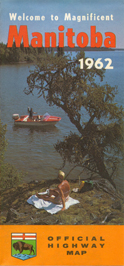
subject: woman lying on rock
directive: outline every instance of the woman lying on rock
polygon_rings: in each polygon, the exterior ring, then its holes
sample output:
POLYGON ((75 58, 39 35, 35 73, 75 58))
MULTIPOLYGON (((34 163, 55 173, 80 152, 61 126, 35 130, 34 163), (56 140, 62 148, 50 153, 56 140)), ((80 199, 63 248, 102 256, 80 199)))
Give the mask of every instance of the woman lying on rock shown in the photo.
POLYGON ((36 196, 40 199, 42 199, 46 201, 49 201, 55 204, 63 204, 62 212, 63 211, 65 210, 65 202, 68 201, 69 198, 70 186, 67 180, 65 180, 65 173, 60 170, 58 176, 60 183, 57 187, 58 188, 52 189, 47 189, 47 194, 40 194, 36 193, 36 196))

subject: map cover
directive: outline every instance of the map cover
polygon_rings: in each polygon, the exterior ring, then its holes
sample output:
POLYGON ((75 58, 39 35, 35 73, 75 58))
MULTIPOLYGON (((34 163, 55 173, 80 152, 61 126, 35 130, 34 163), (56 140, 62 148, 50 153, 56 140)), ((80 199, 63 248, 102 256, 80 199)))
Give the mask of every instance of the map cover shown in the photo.
POLYGON ((0 134, 0 265, 62 265, 117 266, 124 265, 124 219, 123 146, 124 68, 124 0, 110 0, 106 1, 90 0, 66 0, 61 1, 53 0, 24 0, 20 1, 14 0, 0 0, 0 134))

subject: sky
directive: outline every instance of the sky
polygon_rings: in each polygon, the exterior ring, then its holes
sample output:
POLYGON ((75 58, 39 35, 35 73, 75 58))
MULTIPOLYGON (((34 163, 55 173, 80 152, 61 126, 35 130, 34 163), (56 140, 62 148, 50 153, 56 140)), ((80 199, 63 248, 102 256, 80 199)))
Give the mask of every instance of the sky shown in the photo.
POLYGON ((61 0, 19 0, 0 0, 0 42, 7 43, 8 38, 9 26, 12 25, 16 25, 18 30, 19 30, 20 25, 27 25, 28 30, 29 42, 32 38, 32 32, 38 32, 42 34, 44 43, 44 32, 54 32, 58 35, 59 31, 58 28, 60 25, 64 25, 65 45, 67 45, 67 40, 66 33, 68 28, 73 28, 73 32, 75 32, 75 36, 72 38, 76 46, 76 38, 77 34, 81 32, 85 32, 89 37, 89 41, 88 46, 90 45, 90 26, 96 26, 96 32, 101 32, 104 42, 105 36, 105 32, 113 32, 116 36, 116 48, 124 48, 124 0, 61 0), (100 20, 84 20, 78 21, 77 17, 79 18, 83 16, 90 16, 91 12, 93 17, 100 18, 100 20), (44 20, 36 21, 34 20, 35 16, 42 16, 46 18, 44 20), (10 14, 16 14, 17 13, 15 22, 10 20, 10 14), (65 15, 66 13, 71 15, 71 20, 64 20, 65 15), (102 20, 100 16, 109 16, 110 20, 102 20), (28 16, 29 21, 23 20, 27 16, 28 16), (73 16, 75 16, 76 20, 72 20, 73 16), (22 19, 19 21, 21 15, 22 19))

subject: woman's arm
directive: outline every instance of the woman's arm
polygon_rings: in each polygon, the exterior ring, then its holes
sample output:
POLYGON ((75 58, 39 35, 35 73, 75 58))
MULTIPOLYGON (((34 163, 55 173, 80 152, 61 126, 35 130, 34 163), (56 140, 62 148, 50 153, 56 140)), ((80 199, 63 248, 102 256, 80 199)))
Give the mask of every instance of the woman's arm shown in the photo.
POLYGON ((65 199, 64 194, 61 188, 58 186, 60 196, 62 200, 63 207, 62 210, 63 212, 65 209, 65 199))

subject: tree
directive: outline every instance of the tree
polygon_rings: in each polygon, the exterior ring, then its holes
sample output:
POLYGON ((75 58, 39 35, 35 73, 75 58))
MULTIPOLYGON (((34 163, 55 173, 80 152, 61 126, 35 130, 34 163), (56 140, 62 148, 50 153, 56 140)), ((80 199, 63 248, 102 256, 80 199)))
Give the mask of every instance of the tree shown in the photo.
POLYGON ((64 48, 60 47, 59 46, 58 44, 57 49, 57 55, 59 56, 63 56, 64 54, 64 48))
POLYGON ((0 186, 0 191, 6 188, 9 188, 14 187, 18 185, 20 181, 25 175, 24 173, 19 173, 16 168, 12 165, 4 161, 4 154, 6 150, 7 144, 6 137, 5 139, 6 129, 6 125, 3 125, 0 119, 0 186))
POLYGON ((7 142, 5 138, 6 130, 6 125, 4 125, 1 123, 1 119, 0 122, 0 168, 2 163, 3 163, 4 159, 4 155, 7 144, 7 142))
POLYGON ((0 43, 0 63, 1 65, 4 61, 5 57, 5 45, 2 43, 0 43))
POLYGON ((122 152, 122 129, 123 111, 121 105, 120 107, 114 102, 114 98, 117 91, 117 87, 112 87, 108 84, 102 85, 96 83, 96 77, 99 77, 102 82, 104 75, 104 70, 95 69, 94 67, 89 70, 85 68, 80 70, 79 65, 79 58, 85 58, 85 54, 83 52, 77 54, 75 58, 71 58, 69 55, 65 56, 57 56, 57 54, 47 54, 38 61, 34 69, 27 78, 28 87, 24 90, 26 94, 33 93, 34 89, 37 89, 38 93, 38 97, 43 97, 49 105, 55 105, 63 109, 68 116, 70 120, 75 126, 78 132, 79 133, 74 133, 70 132, 69 136, 66 136, 63 141, 59 141, 55 146, 55 148, 63 158, 64 164, 67 162, 72 163, 76 166, 80 166, 89 170, 93 173, 97 174, 106 179, 115 187, 115 184, 113 180, 113 175, 117 167, 118 162, 122 152))

